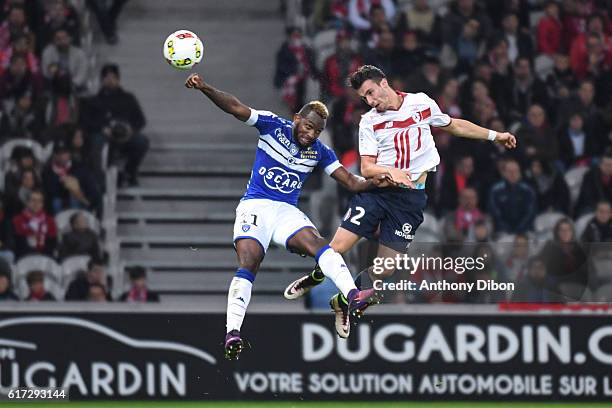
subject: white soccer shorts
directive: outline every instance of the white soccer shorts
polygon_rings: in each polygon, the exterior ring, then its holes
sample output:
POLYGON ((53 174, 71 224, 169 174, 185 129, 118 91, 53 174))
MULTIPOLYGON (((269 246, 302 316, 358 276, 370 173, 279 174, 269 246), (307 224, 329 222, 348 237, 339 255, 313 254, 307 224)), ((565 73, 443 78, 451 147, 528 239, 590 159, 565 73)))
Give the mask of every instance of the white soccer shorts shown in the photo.
POLYGON ((307 216, 300 210, 296 207, 286 203, 265 199, 250 199, 241 201, 236 210, 236 216, 233 235, 234 244, 238 239, 247 238, 255 239, 262 247, 265 254, 271 241, 280 246, 287 248, 287 242, 297 233, 306 227, 315 228, 313 224, 307 216))

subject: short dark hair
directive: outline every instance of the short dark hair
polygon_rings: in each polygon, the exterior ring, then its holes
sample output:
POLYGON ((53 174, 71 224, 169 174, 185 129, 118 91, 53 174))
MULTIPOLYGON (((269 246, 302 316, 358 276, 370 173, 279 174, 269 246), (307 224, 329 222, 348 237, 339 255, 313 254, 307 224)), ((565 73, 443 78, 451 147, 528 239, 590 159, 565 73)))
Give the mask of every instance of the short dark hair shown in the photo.
POLYGON ((604 152, 603 157, 604 158, 612 159, 612 147, 607 147, 604 152))
POLYGON ((144 267, 140 266, 132 266, 134 267, 125 268, 127 269, 130 280, 136 280, 142 278, 146 278, 146 271, 144 267))
POLYGON ((382 70, 377 67, 370 65, 363 65, 356 71, 351 74, 348 79, 348 83, 354 90, 358 90, 365 81, 370 79, 379 84, 381 80, 386 78, 385 74, 382 70))
POLYGON ((73 227, 74 227, 74 224, 79 216, 80 215, 83 213, 81 211, 77 211, 71 215, 69 219, 70 226, 73 227))
POLYGON ((33 270, 29 272, 28 273, 26 277, 26 281, 28 285, 31 285, 36 282, 40 282, 44 281, 44 273, 40 270, 33 270))
POLYGON ((314 111, 318 115, 324 120, 328 119, 329 112, 326 106, 323 102, 319 101, 311 101, 302 107, 299 112, 298 112, 300 116, 305 117, 309 114, 314 111))
POLYGON ((118 64, 108 63, 101 68, 101 78, 105 78, 108 74, 113 74, 119 78, 120 78, 120 70, 118 64))
POLYGON ((105 261, 99 258, 95 257, 89 260, 87 264, 87 270, 90 271, 92 270, 94 266, 100 266, 105 267, 105 261))

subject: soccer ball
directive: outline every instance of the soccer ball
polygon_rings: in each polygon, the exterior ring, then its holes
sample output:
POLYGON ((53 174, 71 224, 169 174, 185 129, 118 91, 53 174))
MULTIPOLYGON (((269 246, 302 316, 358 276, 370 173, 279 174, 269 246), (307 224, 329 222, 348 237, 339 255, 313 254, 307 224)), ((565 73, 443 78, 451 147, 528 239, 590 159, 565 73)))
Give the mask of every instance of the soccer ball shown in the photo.
POLYGON ((200 62, 202 58, 203 48, 202 42, 197 35, 190 31, 186 30, 178 30, 168 36, 163 45, 163 53, 164 57, 169 64, 178 69, 185 70, 191 69, 196 64, 200 62))

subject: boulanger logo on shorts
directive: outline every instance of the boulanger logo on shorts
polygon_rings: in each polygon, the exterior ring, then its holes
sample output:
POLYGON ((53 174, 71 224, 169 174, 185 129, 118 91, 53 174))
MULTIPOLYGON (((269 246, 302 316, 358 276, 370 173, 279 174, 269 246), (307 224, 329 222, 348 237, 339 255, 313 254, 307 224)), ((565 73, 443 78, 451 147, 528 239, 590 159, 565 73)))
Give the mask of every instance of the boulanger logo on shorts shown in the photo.
POLYGON ((302 187, 302 183, 298 174, 291 172, 279 167, 274 167, 267 169, 265 167, 261 167, 258 172, 262 176, 266 186, 273 190, 277 190, 282 193, 287 194, 292 193, 295 189, 299 189, 302 187))
POLYGON ((411 234, 412 230, 412 226, 410 223, 406 223, 402 225, 402 231, 396 230, 395 231, 395 235, 399 236, 406 239, 410 239, 410 240, 414 238, 414 235, 411 234))

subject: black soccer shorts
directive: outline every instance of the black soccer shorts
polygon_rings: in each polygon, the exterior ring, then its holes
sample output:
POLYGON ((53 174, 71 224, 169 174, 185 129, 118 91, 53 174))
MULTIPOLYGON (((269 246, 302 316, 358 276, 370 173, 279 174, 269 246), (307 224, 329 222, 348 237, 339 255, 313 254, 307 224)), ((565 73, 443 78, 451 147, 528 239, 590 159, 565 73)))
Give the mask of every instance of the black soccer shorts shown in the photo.
POLYGON ((399 252, 405 252, 414 238, 414 234, 423 221, 423 214, 427 201, 427 196, 424 190, 420 189, 390 188, 384 188, 356 194, 349 203, 349 207, 341 223, 341 227, 368 239, 375 239, 375 234, 380 224, 380 233, 378 239, 380 243, 399 252))

